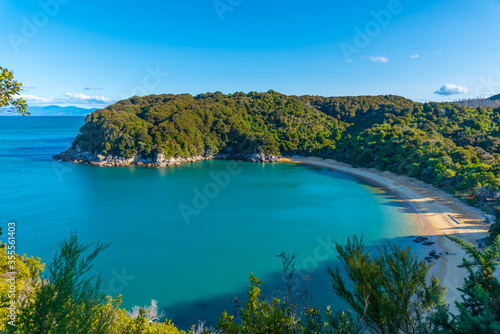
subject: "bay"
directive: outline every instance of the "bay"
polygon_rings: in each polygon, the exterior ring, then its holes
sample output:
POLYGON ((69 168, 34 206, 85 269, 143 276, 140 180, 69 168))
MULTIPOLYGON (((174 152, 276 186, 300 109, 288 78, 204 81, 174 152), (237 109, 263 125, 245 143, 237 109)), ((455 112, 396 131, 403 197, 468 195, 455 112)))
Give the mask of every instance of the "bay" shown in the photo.
MULTIPOLYGON (((0 117, 0 224, 5 232, 8 221, 15 221, 18 252, 41 257, 43 262, 50 262, 61 240, 77 230, 81 242, 113 242, 112 246, 96 261, 95 269, 103 272, 103 287, 109 295, 123 295, 123 307, 130 309, 135 305, 143 306, 155 299, 168 318, 181 328, 187 329, 199 319, 212 325, 223 310, 232 311, 234 298, 245 301, 250 271, 264 281, 263 290, 274 297, 282 295, 280 252, 297 253, 296 264, 301 284, 296 286, 296 293, 307 287, 302 278, 310 277, 309 294, 317 306, 340 305, 331 291, 326 265, 336 265, 333 241, 342 243, 353 234, 362 235, 369 245, 376 245, 386 240, 412 235, 415 231, 407 209, 385 191, 345 174, 324 169, 288 163, 271 164, 227 161, 204 161, 161 169, 133 167, 106 168, 55 161, 51 156, 68 148, 84 122, 84 117, 0 117)), ((5 243, 6 234, 0 238, 5 243)))

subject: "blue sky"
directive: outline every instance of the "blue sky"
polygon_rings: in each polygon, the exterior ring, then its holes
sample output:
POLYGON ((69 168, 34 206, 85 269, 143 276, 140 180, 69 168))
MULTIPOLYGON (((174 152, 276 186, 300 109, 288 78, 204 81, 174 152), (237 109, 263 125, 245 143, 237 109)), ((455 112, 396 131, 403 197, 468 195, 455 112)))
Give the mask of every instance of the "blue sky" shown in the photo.
POLYGON ((150 1, 40 0, 1 0, 0 5, 0 66, 13 70, 16 78, 26 86, 23 95, 31 105, 73 105, 87 107, 102 107, 129 96, 168 93, 199 93, 219 91, 226 93, 275 90, 286 94, 330 96, 396 94, 418 101, 449 101, 500 92, 500 0, 445 0, 333 1, 313 0, 307 1, 220 0, 150 1))

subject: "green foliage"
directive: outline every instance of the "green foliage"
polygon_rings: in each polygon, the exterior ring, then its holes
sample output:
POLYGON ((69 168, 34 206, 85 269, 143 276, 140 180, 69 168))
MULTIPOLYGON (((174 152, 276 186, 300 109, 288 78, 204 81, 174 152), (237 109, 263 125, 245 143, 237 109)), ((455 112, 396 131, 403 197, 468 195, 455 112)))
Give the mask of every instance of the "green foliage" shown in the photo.
POLYGON ((500 94, 499 94, 492 96, 487 99, 493 101, 500 100, 500 94))
POLYGON ((24 116, 30 114, 27 111, 26 101, 21 98, 15 98, 21 91, 22 83, 15 81, 13 77, 13 72, 6 69, 0 66, 0 108, 10 106, 22 115, 24 116))
POLYGON ((490 208, 498 205, 497 200, 500 196, 500 109, 471 108, 449 103, 432 103, 420 104, 398 96, 325 97, 317 96, 288 96, 271 91, 265 93, 233 94, 209 93, 196 96, 164 94, 130 98, 89 115, 72 147, 89 152, 130 158, 138 153, 144 158, 153 158, 161 152, 167 157, 186 157, 209 154, 246 155, 255 153, 315 156, 331 158, 357 166, 376 168, 414 177, 441 188, 463 199, 470 204, 490 208))
POLYGON ((267 301, 261 298, 261 291, 260 289, 261 281, 251 273, 249 278, 250 282, 249 286, 248 299, 244 307, 240 309, 241 322, 234 321, 235 315, 229 315, 225 310, 217 323, 217 328, 228 334, 247 333, 299 333, 300 325, 293 310, 294 306, 278 299, 274 299, 267 301))
POLYGON ((489 230, 490 236, 493 240, 498 236, 500 235, 500 223, 497 221, 491 225, 489 230))
POLYGON ((125 334, 187 334, 177 328, 168 320, 159 323, 156 303, 151 305, 154 309, 138 309, 138 314, 132 315, 124 309, 120 309, 121 295, 116 299, 104 296, 100 289, 101 280, 100 275, 92 276, 91 272, 94 259, 110 245, 98 243, 88 255, 84 256, 92 245, 79 243, 76 233, 72 233, 70 237, 62 242, 52 262, 48 267, 49 275, 43 279, 41 275, 45 266, 37 258, 15 255, 15 272, 11 270, 9 263, 12 259, 9 255, 5 244, 0 244, 0 315, 2 319, 0 331, 11 333, 102 333, 125 334), (8 308, 13 301, 16 313, 15 326, 11 326, 7 316, 10 312, 8 308), (9 278, 15 277, 15 290, 16 298, 12 299, 9 278))
MULTIPOLYGON (((277 256, 282 259, 284 284, 286 290, 284 300, 273 298, 269 300, 262 296, 260 288, 261 281, 251 273, 249 278, 250 282, 247 302, 240 308, 238 304, 239 312, 230 315, 224 310, 216 327, 222 333, 232 334, 275 333, 334 334, 354 334, 361 333, 363 329, 360 319, 351 313, 335 313, 327 306, 325 319, 321 316, 321 312, 316 307, 309 307, 307 300, 305 306, 300 305, 294 301, 293 295, 299 295, 300 293, 292 293, 292 283, 296 278, 294 261, 296 254, 288 254, 284 252, 277 256)), ((309 298, 306 291, 305 299, 309 298)))
POLYGON ((492 244, 483 251, 463 240, 455 237, 447 236, 453 241, 462 247, 470 259, 463 259, 463 263, 459 266, 466 269, 468 273, 464 283, 463 287, 458 290, 462 292, 462 302, 456 302, 459 314, 451 314, 447 307, 439 306, 438 311, 432 320, 435 325, 435 333, 462 333, 466 334, 473 333, 500 333, 500 283, 493 274, 496 268, 499 264, 497 260, 500 256, 500 236, 497 236, 492 244))
POLYGON ((243 307, 233 314, 223 313, 216 327, 224 333, 234 334, 247 333, 341 333, 347 334, 362 333, 427 333, 433 330, 434 323, 427 320, 437 313, 436 307, 444 305, 442 299, 445 292, 435 276, 427 283, 428 268, 425 263, 412 256, 409 249, 389 244, 379 248, 379 255, 371 256, 364 248, 363 240, 354 237, 347 241, 346 246, 336 245, 340 260, 354 288, 349 289, 348 284, 341 276, 339 269, 328 270, 332 278, 334 292, 350 305, 355 314, 348 312, 334 313, 327 306, 325 318, 317 308, 297 304, 291 299, 289 288, 294 278, 294 255, 282 253, 278 256, 282 259, 285 289, 285 301, 275 298, 268 300, 261 295, 260 280, 251 274, 248 296, 248 300, 243 307))
POLYGON ((490 226, 489 231, 489 235, 487 238, 486 243, 489 245, 493 243, 500 234, 500 212, 499 207, 495 207, 494 209, 495 215, 495 219, 494 223, 490 226))
POLYGON ((101 279, 100 275, 87 277, 92 268, 94 259, 110 245, 97 243, 94 250, 87 256, 83 255, 91 245, 83 245, 78 243, 77 235, 72 233, 69 239, 61 242, 60 249, 54 257, 53 261, 48 267, 49 274, 45 283, 33 291, 32 296, 21 304, 18 328, 19 333, 107 333, 112 320, 112 314, 101 307, 105 297, 100 291, 101 279))
POLYGON ((78 147, 84 151, 128 157, 141 153, 141 157, 152 157, 158 153, 164 153, 168 157, 182 157, 216 153, 237 154, 246 154, 261 153, 277 155, 282 152, 306 154, 322 154, 334 148, 335 141, 339 139, 344 128, 338 120, 318 111, 310 105, 306 105, 297 97, 283 95, 271 91, 267 93, 259 93, 224 95, 220 93, 204 94, 193 97, 189 95, 154 95, 143 97, 134 97, 93 113, 87 117, 86 124, 73 144, 73 148, 78 147))
POLYGON ((107 304, 101 306, 113 314, 113 320, 109 329, 108 333, 125 334, 186 334, 186 332, 180 330, 173 325, 169 319, 164 322, 159 322, 148 319, 146 309, 140 309, 138 316, 132 317, 123 309, 119 309, 119 305, 121 304, 121 295, 115 300, 108 296, 107 304))
POLYGON ((470 108, 449 104, 428 103, 423 105, 399 101, 395 104, 380 104, 359 115, 353 115, 355 122, 346 133, 350 134, 350 138, 339 141, 333 155, 335 159, 358 166, 381 169, 418 178, 465 199, 471 204, 492 207, 496 205, 496 196, 499 192, 500 178, 499 158, 500 150, 499 130, 500 120, 498 110, 479 108, 470 108))
POLYGON ((411 255, 409 247, 405 249, 389 244, 379 248, 379 254, 374 256, 364 249, 364 244, 362 238, 352 237, 344 247, 336 243, 339 258, 352 284, 350 288, 338 269, 327 269, 332 278, 333 291, 349 305, 366 323, 373 333, 411 333, 427 331, 427 324, 424 320, 424 316, 431 311, 434 305, 442 303, 444 289, 439 285, 437 277, 432 277, 431 282, 427 284, 426 279, 429 267, 422 261, 417 259, 411 255))
MULTIPOLYGON (((492 275, 498 265, 497 260, 500 256, 500 236, 483 252, 459 238, 449 238, 463 247, 470 259, 463 259, 462 267, 469 273, 461 290, 463 299, 457 303, 459 314, 450 314, 448 306, 442 302, 444 291, 435 277, 426 282, 428 267, 410 254, 409 249, 388 244, 378 248, 378 255, 371 255, 364 247, 363 240, 356 237, 348 240, 346 246, 336 245, 340 260, 352 286, 341 277, 339 270, 328 270, 332 278, 334 292, 350 305, 354 312, 332 312, 328 306, 324 317, 319 309, 309 306, 306 289, 306 305, 295 303, 292 287, 295 277, 294 254, 281 253, 278 257, 282 260, 285 291, 283 300, 276 298, 268 299, 262 295, 259 279, 251 274, 247 302, 231 315, 223 311, 215 330, 204 328, 202 322, 188 333, 195 334, 224 333, 232 334, 271 333, 337 334, 384 333, 485 333, 500 333, 500 282, 492 275)), ((12 333, 98 333, 143 334, 187 334, 177 328, 169 321, 160 322, 156 302, 152 302, 151 307, 135 308, 132 314, 120 308, 121 298, 104 297, 100 291, 100 276, 90 276, 93 260, 110 245, 98 243, 93 251, 84 257, 91 245, 80 245, 75 233, 67 240, 63 241, 53 261, 48 267, 49 275, 42 280, 43 264, 37 259, 16 255, 16 285, 17 327, 8 326, 7 307, 10 302, 8 279, 11 275, 6 245, 0 244, 0 295, 3 320, 0 331, 12 333)))
POLYGON ((18 300, 29 298, 33 290, 40 286, 41 282, 41 275, 44 269, 44 264, 40 263, 40 258, 27 257, 26 255, 10 255, 7 252, 7 244, 0 243, 0 316, 2 320, 0 323, 0 333, 12 328, 8 323, 13 319, 6 317, 10 312, 8 308, 12 302, 15 306, 16 318, 19 318, 20 313, 18 300), (15 296, 18 298, 14 298, 11 289, 11 281, 8 280, 15 276, 15 296), (12 270, 8 261, 14 261, 15 270, 12 270))

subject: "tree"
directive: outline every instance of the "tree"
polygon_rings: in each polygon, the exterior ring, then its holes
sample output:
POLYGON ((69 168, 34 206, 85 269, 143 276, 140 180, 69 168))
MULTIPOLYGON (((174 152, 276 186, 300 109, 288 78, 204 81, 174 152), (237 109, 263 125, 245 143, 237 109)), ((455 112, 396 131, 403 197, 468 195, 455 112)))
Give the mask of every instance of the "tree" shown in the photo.
POLYGON ((206 330, 203 334, 214 333, 239 334, 283 333, 324 334, 358 334, 364 332, 363 322, 357 317, 351 313, 336 313, 331 311, 329 305, 326 310, 326 316, 323 320, 320 310, 315 307, 309 307, 307 288, 305 292, 306 306, 296 303, 293 299, 294 294, 299 300, 303 292, 292 293, 292 282, 296 280, 295 266, 294 262, 296 255, 283 252, 276 256, 282 259, 283 271, 283 281, 285 289, 283 300, 277 298, 267 299, 261 293, 261 281, 250 272, 248 300, 242 308, 236 300, 236 308, 239 308, 239 312, 235 311, 232 315, 224 311, 216 327, 220 332, 206 330))
POLYGON ((174 326, 170 320, 158 321, 164 316, 159 310, 156 301, 144 308, 134 307, 131 313, 119 307, 122 301, 121 295, 114 299, 103 294, 100 289, 101 282, 100 275, 91 276, 92 261, 110 245, 98 243, 90 254, 84 256, 92 244, 81 245, 78 241, 76 233, 72 233, 70 237, 60 244, 60 251, 56 253, 53 262, 48 266, 49 276, 41 277, 44 267, 39 258, 15 255, 15 269, 12 271, 12 256, 8 254, 6 244, 0 243, 0 315, 2 319, 0 326, 0 333, 39 333, 48 334, 71 333, 109 333, 132 334, 187 334, 174 326), (15 277, 15 298, 13 294, 11 277, 15 277))
POLYGON ((18 300, 26 298, 31 294, 33 290, 40 286, 42 282, 41 275, 44 269, 44 264, 40 263, 40 258, 29 257, 25 255, 14 254, 9 249, 10 244, 0 243, 0 318, 2 319, 0 323, 0 332, 3 333, 9 329, 13 329, 12 325, 17 323, 17 319, 20 315, 20 311, 18 307, 18 300))
POLYGON ((338 269, 327 268, 332 279, 333 291, 351 307, 366 323, 370 330, 376 333, 413 333, 426 331, 429 329, 425 320, 426 315, 432 310, 434 305, 441 304, 444 293, 444 289, 439 284, 437 277, 433 276, 429 284, 426 283, 426 278, 429 268, 425 263, 411 255, 409 247, 405 248, 389 244, 378 248, 378 255, 372 256, 364 247, 363 238, 348 238, 346 246, 336 245, 339 258, 353 286, 351 290, 338 269))
MULTIPOLYGON (((170 320, 166 320, 162 322, 157 321, 159 317, 157 305, 153 300, 151 305, 144 308, 134 307, 132 314, 131 314, 124 309, 120 309, 119 306, 121 303, 121 295, 116 299, 108 298, 108 303, 102 307, 113 313, 113 321, 107 333, 120 334, 186 334, 186 332, 178 329, 172 324, 170 320)), ((202 325, 202 330, 198 333, 205 333, 202 325)))
POLYGON ((466 252, 470 259, 464 259, 460 267, 465 268, 468 273, 463 285, 459 290, 462 294, 462 301, 456 303, 459 313, 455 314, 450 313, 448 307, 438 306, 438 311, 432 319, 436 329, 435 333, 452 334, 450 333, 465 334, 474 333, 481 334, 500 333, 500 283, 493 274, 496 268, 499 264, 497 260, 500 256, 500 236, 496 236, 492 244, 484 250, 480 250, 464 240, 450 236, 446 236, 451 240, 461 246, 466 252))
POLYGON ((13 108, 23 116, 28 115, 26 101, 19 97, 15 97, 21 92, 22 83, 18 82, 13 79, 13 72, 10 71, 0 66, 0 108, 5 107, 11 106, 13 108))
POLYGON ((18 328, 19 333, 107 333, 113 321, 114 308, 101 307, 106 301, 106 297, 100 290, 102 280, 100 275, 88 275, 92 268, 94 259, 107 248, 110 244, 97 243, 94 250, 84 257, 84 253, 93 245, 79 243, 76 233, 72 233, 68 240, 61 241, 60 250, 55 255, 53 261, 48 267, 49 274, 45 283, 33 292, 32 296, 25 301, 20 309, 18 328))
POLYGON ((300 325, 299 320, 294 311, 295 309, 294 304, 289 304, 274 297, 270 302, 261 297, 261 288, 260 290, 261 281, 251 273, 249 278, 250 282, 248 296, 248 300, 240 310, 239 315, 242 318, 240 322, 235 321, 235 315, 229 315, 225 310, 219 320, 216 328, 227 334, 252 333, 299 333, 300 325))

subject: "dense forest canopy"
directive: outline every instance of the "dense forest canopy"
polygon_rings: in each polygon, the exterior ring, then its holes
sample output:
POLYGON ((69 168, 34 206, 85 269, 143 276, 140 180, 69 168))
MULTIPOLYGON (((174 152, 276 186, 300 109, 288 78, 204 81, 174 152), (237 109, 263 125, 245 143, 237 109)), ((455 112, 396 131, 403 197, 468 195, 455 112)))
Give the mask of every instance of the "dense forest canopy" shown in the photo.
POLYGON ((345 125, 337 119, 317 110, 300 98, 287 96, 273 92, 225 95, 219 93, 199 95, 195 97, 189 95, 154 95, 143 97, 134 97, 93 113, 87 117, 87 124, 81 129, 82 133, 73 144, 85 151, 129 157, 139 153, 145 158, 162 152, 168 157, 183 157, 207 154, 224 153, 258 153, 275 154, 295 152, 306 154, 325 152, 329 149, 334 149, 334 142, 340 138, 345 125))
POLYGON ((319 96, 289 96, 270 91, 266 93, 249 92, 226 95, 219 92, 192 96, 188 94, 176 95, 169 94, 130 98, 90 114, 71 148, 95 154, 119 156, 129 158, 138 154, 147 158, 162 153, 167 157, 189 157, 198 155, 263 153, 269 155, 299 155, 331 158, 358 166, 372 167, 418 178, 461 196, 472 204, 481 203, 493 208, 500 195, 500 108, 466 107, 451 103, 418 103, 396 96, 325 97, 319 96))

